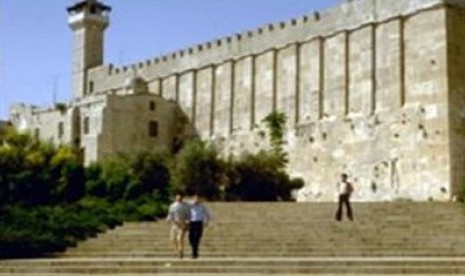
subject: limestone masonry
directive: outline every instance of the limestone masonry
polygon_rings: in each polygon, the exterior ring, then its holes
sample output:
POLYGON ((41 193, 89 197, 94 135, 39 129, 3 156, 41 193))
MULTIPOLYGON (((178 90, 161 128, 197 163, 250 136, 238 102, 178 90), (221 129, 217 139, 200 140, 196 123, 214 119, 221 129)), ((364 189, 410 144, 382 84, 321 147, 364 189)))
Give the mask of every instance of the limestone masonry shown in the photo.
POLYGON ((16 128, 30 132, 39 138, 70 145, 81 151, 87 163, 118 152, 128 152, 160 146, 171 149, 184 140, 194 136, 210 140, 227 156, 269 148, 268 138, 263 136, 264 127, 261 121, 274 109, 287 114, 286 148, 290 157, 289 172, 304 179, 307 186, 298 193, 299 200, 314 201, 335 200, 335 184, 342 172, 348 173, 356 188, 354 199, 362 201, 379 201, 401 199, 426 200, 450 200, 465 180, 465 0, 348 0, 329 10, 308 14, 301 17, 201 44, 163 56, 120 68, 103 64, 104 32, 109 24, 110 7, 96 0, 86 0, 68 8, 69 24, 74 35, 73 50, 72 101, 48 109, 19 104, 11 107, 11 121, 16 128))

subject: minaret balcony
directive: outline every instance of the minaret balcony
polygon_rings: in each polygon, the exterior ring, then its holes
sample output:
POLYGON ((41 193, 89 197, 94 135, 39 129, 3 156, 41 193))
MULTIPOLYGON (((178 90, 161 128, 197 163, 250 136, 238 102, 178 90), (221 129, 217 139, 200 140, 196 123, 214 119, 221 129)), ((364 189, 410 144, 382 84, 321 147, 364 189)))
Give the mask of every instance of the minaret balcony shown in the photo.
POLYGON ((103 14, 97 15, 85 12, 80 13, 72 14, 71 14, 68 19, 68 24, 70 25, 72 29, 76 29, 82 27, 86 24, 93 24, 91 23, 102 25, 105 27, 109 24, 109 18, 108 14, 103 14))

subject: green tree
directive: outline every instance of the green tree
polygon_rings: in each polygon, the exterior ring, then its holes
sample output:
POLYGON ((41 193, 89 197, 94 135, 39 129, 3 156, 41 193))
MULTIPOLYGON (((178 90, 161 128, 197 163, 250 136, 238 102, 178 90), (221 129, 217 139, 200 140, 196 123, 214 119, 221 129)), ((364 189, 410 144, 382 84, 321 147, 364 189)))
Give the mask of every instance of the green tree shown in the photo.
POLYGON ((285 167, 288 162, 288 157, 287 153, 283 150, 284 140, 284 134, 287 117, 284 113, 273 111, 262 120, 266 125, 267 127, 273 154, 277 157, 280 163, 281 167, 285 167))
POLYGON ((85 193, 87 196, 101 198, 105 198, 107 194, 107 186, 102 176, 102 167, 101 163, 94 162, 85 168, 85 193))
POLYGON ((192 140, 185 145, 176 156, 171 168, 172 182, 172 188, 178 190, 183 190, 189 194, 197 192, 211 199, 215 199, 219 197, 219 184, 221 183, 225 170, 224 162, 219 158, 218 153, 214 146, 212 144, 199 140, 192 140))
POLYGON ((57 180, 58 180, 54 186, 53 193, 56 202, 74 202, 85 196, 85 180, 84 167, 80 164, 78 156, 68 147, 60 147, 51 160, 50 165, 51 170, 57 174, 57 180))
POLYGON ((228 173, 230 181, 226 191, 227 197, 231 199, 251 201, 262 201, 291 200, 291 191, 303 186, 303 181, 300 179, 291 179, 285 170, 288 163, 288 155, 284 149, 284 136, 287 117, 284 113, 274 111, 262 120, 265 124, 268 130, 271 148, 271 152, 261 151, 257 154, 246 153, 238 160, 230 162, 228 173))
POLYGON ((56 149, 50 143, 42 143, 33 139, 28 134, 20 134, 13 131, 9 131, 4 139, 4 141, 0 146, 0 162, 2 176, 0 180, 2 203, 6 204, 14 202, 19 202, 26 205, 34 205, 50 203, 50 193, 53 183, 47 166, 56 149))
POLYGON ((279 196, 279 187, 282 183, 284 174, 280 168, 282 160, 280 160, 276 155, 263 151, 262 151, 257 154, 252 154, 246 153, 237 161, 233 161, 232 166, 232 170, 230 175, 231 183, 227 189, 228 198, 239 200, 252 201, 276 201, 279 196))
POLYGON ((261 151, 257 154, 243 154, 239 160, 230 162, 229 176, 230 182, 227 188, 226 193, 228 200, 259 201, 273 201, 282 200, 286 201, 291 200, 291 191, 302 187, 304 182, 300 179, 291 179, 282 167, 282 160, 273 153, 261 151))
POLYGON ((158 194, 162 196, 166 196, 168 191, 170 180, 170 173, 168 165, 171 159, 169 152, 161 149, 154 149, 156 150, 140 152, 130 157, 130 162, 133 173, 137 181, 132 182, 132 186, 128 187, 125 198, 130 199, 134 199, 149 194, 158 194))
POLYGON ((136 176, 134 174, 129 161, 127 157, 121 156, 112 156, 102 161, 101 165, 102 167, 100 177, 101 181, 106 184, 106 198, 112 202, 115 202, 124 199, 126 194, 127 188, 133 185, 138 185, 136 176))
POLYGON ((32 206, 62 202, 68 202, 77 200, 83 196, 84 192, 83 166, 79 163, 78 159, 69 148, 62 146, 56 148, 52 143, 39 141, 26 134, 21 134, 14 131, 9 131, 4 137, 3 142, 0 146, 0 196, 2 204, 15 203, 20 203, 25 205, 32 206))

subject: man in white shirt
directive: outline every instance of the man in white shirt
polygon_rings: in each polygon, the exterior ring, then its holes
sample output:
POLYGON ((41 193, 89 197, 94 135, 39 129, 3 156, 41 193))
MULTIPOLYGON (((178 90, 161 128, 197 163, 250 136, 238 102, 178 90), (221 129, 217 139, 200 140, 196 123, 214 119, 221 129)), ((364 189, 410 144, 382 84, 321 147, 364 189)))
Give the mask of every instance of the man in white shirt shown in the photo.
POLYGON ((181 191, 176 193, 175 201, 170 205, 168 213, 167 220, 171 225, 170 234, 170 240, 172 241, 175 253, 179 258, 183 259, 184 243, 185 235, 189 228, 190 214, 190 209, 187 203, 183 202, 184 195, 181 191))
POLYGON ((347 210, 347 216, 351 221, 353 220, 353 216, 352 209, 350 203, 350 197, 353 191, 353 187, 351 183, 347 180, 348 176, 344 172, 341 176, 341 181, 337 183, 337 189, 339 197, 338 202, 338 208, 336 214, 336 219, 337 221, 341 221, 343 216, 343 205, 345 205, 347 210))
POLYGON ((204 226, 207 226, 210 221, 211 217, 208 209, 202 202, 202 197, 198 194, 194 196, 194 200, 190 207, 190 221, 189 240, 192 250, 192 258, 198 258, 199 245, 203 234, 203 230, 204 226))

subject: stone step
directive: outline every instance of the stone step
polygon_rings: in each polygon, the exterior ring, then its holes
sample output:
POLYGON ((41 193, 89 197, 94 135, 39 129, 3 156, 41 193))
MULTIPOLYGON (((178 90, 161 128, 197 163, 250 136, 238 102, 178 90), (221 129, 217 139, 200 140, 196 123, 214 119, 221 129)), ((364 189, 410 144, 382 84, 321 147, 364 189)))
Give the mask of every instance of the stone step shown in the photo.
POLYGON ((373 267, 367 266, 363 266, 355 268, 349 267, 330 267, 324 266, 320 267, 316 266, 310 267, 290 267, 284 266, 277 268, 265 267, 255 267, 251 266, 241 267, 222 266, 220 267, 209 267, 205 268, 193 267, 167 268, 159 267, 143 267, 123 269, 101 268, 83 269, 79 267, 62 269, 58 268, 51 270, 31 269, 33 270, 21 269, 8 273, 10 275, 18 273, 30 275, 36 275, 36 273, 50 275, 54 275, 66 273, 90 275, 97 274, 105 274, 109 275, 124 274, 130 273, 139 275, 144 274, 151 275, 156 274, 177 273, 190 273, 194 274, 203 273, 207 273, 211 275, 215 275, 229 273, 241 273, 248 275, 257 273, 264 274, 288 274, 292 273, 307 274, 337 273, 344 274, 348 273, 365 274, 391 274, 395 273, 402 274, 437 274, 441 275, 448 274, 461 274, 465 273, 465 267, 457 267, 453 266, 443 267, 407 267, 379 266, 373 267))
MULTIPOLYGON (((204 242, 201 246, 207 249, 227 249, 233 247, 237 249, 256 249, 257 247, 261 247, 261 249, 288 248, 292 249, 307 248, 319 248, 321 249, 338 247, 341 248, 367 248, 371 247, 376 248, 425 248, 426 246, 420 243, 401 243, 403 242, 389 243, 381 242, 377 243, 373 242, 369 243, 336 243, 318 242, 312 243, 290 244, 282 244, 278 243, 268 244, 252 243, 250 244, 245 242, 241 243, 236 243, 214 244, 204 242)), ((95 245, 81 246, 68 250, 73 251, 79 250, 80 251, 106 250, 122 250, 136 248, 146 250, 162 249, 171 248, 171 244, 167 243, 156 243, 158 244, 130 245, 102 246, 95 245)), ((442 248, 461 249, 461 247, 452 242, 448 243, 438 243, 429 243, 430 248, 442 248)))
POLYGON ((337 265, 356 266, 360 264, 381 265, 432 265, 465 265, 465 257, 393 257, 339 257, 287 258, 205 258, 192 260, 188 259, 166 258, 161 259, 145 258, 115 258, 111 259, 99 258, 89 258, 85 259, 79 258, 65 258, 17 260, 4 260, 0 262, 0 267, 17 266, 29 266, 33 267, 42 266, 46 267, 67 266, 73 266, 77 264, 81 266, 93 266, 97 265, 116 266, 129 266, 152 265, 156 266, 169 264, 171 266, 181 266, 185 265, 194 266, 208 266, 212 264, 219 265, 231 264, 236 265, 269 265, 273 266, 286 265, 304 266, 313 265, 337 265))
MULTIPOLYGON (((423 246, 411 247, 401 247, 401 248, 393 246, 389 247, 367 246, 360 246, 356 247, 352 246, 343 246, 339 247, 335 246, 316 247, 278 247, 256 248, 251 247, 237 248, 228 248, 224 247, 220 248, 214 248, 201 246, 202 251, 207 252, 241 253, 248 253, 252 250, 252 252, 268 253, 269 252, 303 252, 301 253, 318 251, 322 253, 327 252, 334 252, 338 251, 346 253, 347 252, 353 252, 378 251, 380 252, 385 251, 387 252, 395 250, 405 252, 424 252, 439 253, 444 251, 457 254, 464 253, 461 247, 427 247, 423 246)), ((99 250, 80 250, 68 251, 67 254, 113 254, 111 253, 126 255, 143 253, 158 252, 170 252, 172 247, 164 247, 162 248, 147 248, 108 250, 103 249, 99 250)))
MULTIPOLYGON (((12 274, 6 273, 6 274, 0 272, 0 276, 28 276, 32 275, 37 276, 52 276, 51 274, 36 273, 32 274, 28 273, 26 274, 18 273, 12 274)), ((359 273, 341 273, 337 274, 333 273, 319 273, 318 276, 333 276, 338 275, 355 276, 362 275, 359 273)), ((136 273, 138 274, 130 273, 126 273, 122 274, 118 273, 111 274, 117 276, 153 276, 154 274, 151 273, 147 274, 136 273)), ((191 276, 195 274, 190 273, 158 273, 155 275, 171 276, 191 276)), ((70 274, 64 273, 57 274, 57 273, 52 275, 55 276, 89 276, 89 274, 84 274, 74 273, 70 274)), ((300 274, 296 273, 291 274, 287 273, 277 273, 272 275, 287 276, 308 276, 308 274, 300 274)), ((398 276, 405 275, 405 273, 388 273, 390 274, 382 273, 377 274, 377 276, 398 276)), ((234 273, 222 273, 221 276, 244 276, 243 272, 240 274, 234 273)), ((263 274, 259 273, 248 273, 245 275, 252 276, 262 276, 271 275, 268 273, 263 274)), ((195 276, 214 276, 219 274, 203 273, 196 273, 195 276)), ((448 276, 457 275, 457 273, 439 273, 436 275, 448 276)), ((423 273, 419 274, 412 273, 408 275, 415 276, 424 276, 427 274, 423 273)), ((92 276, 106 276, 109 274, 92 274, 92 276)), ((428 273, 428 275, 434 275, 429 273, 428 273)), ((373 275, 372 273, 368 275, 373 275)))
MULTIPOLYGON (((326 240, 282 239, 282 241, 278 236, 276 240, 271 239, 261 239, 248 242, 247 240, 243 239, 239 240, 221 241, 222 240, 213 241, 206 239, 202 240, 202 245, 208 247, 227 247, 231 246, 236 247, 255 247, 259 246, 272 247, 278 246, 301 247, 319 247, 327 245, 330 246, 340 245, 353 246, 399 246, 406 247, 411 246, 450 247, 456 246, 460 249, 461 242, 450 240, 441 240, 433 241, 425 239, 416 240, 404 239, 394 239, 390 240, 359 238, 358 239, 352 238, 330 240, 326 240)), ((71 250, 81 249, 84 250, 99 248, 109 249, 114 248, 121 249, 131 247, 154 248, 152 247, 168 246, 170 243, 167 237, 156 241, 134 242, 109 243, 101 242, 95 244, 89 243, 79 245, 71 250)), ((188 240, 186 236, 186 241, 188 240)))
MULTIPOLYGON (((231 234, 219 231, 215 232, 206 230, 204 233, 204 240, 210 242, 228 242, 226 243, 245 241, 284 241, 289 242, 303 240, 311 242, 318 241, 330 242, 335 241, 346 240, 347 242, 356 241, 429 241, 435 240, 447 242, 447 241, 464 242, 464 238, 463 233, 459 233, 442 237, 437 237, 437 235, 420 235, 412 233, 407 233, 393 232, 384 234, 381 232, 375 233, 351 230, 350 232, 341 233, 329 231, 325 232, 311 231, 296 233, 292 232, 281 236, 279 232, 256 234, 239 233, 231 234)), ((111 237, 107 236, 94 240, 99 244, 117 244, 129 242, 136 244, 151 242, 164 241, 168 238, 169 231, 165 231, 156 235, 151 235, 131 237, 111 237)))
MULTIPOLYGON (((443 244, 448 246, 464 242, 461 237, 454 238, 454 236, 445 238, 425 237, 418 238, 414 237, 400 236, 388 237, 384 239, 382 235, 378 236, 344 236, 320 237, 316 235, 312 238, 310 233, 307 239, 303 236, 287 236, 283 237, 279 235, 273 236, 268 235, 263 237, 258 237, 243 235, 236 237, 230 237, 222 239, 219 237, 212 237, 204 236, 202 243, 206 245, 242 245, 247 244, 260 245, 264 243, 271 245, 287 245, 291 246, 297 244, 313 245, 328 244, 337 244, 342 242, 351 245, 368 244, 385 245, 402 244, 425 244, 425 242, 432 244, 439 245, 443 244)), ((168 234, 159 237, 135 240, 126 239, 104 240, 100 240, 93 243, 84 243, 79 245, 78 248, 99 247, 114 247, 151 246, 168 244, 168 234)))
MULTIPOLYGON (((319 247, 340 245, 342 247, 374 246, 379 247, 388 246, 400 246, 404 247, 415 246, 426 246, 428 245, 434 247, 438 246, 449 247, 454 247, 461 248, 457 241, 449 240, 438 240, 434 241, 424 240, 430 242, 426 244, 420 240, 395 239, 385 240, 379 239, 375 240, 365 239, 345 239, 323 240, 311 240, 295 239, 281 240, 278 238, 277 240, 269 239, 254 240, 249 242, 245 239, 237 240, 218 240, 214 241, 206 239, 202 240, 202 246, 209 247, 229 247, 231 246, 239 248, 250 247, 254 248, 259 247, 271 248, 276 247, 319 247)), ((75 248, 71 248, 70 250, 91 250, 99 248, 106 249, 116 248, 120 249, 136 247, 139 248, 152 248, 164 246, 171 246, 171 244, 166 237, 165 239, 152 242, 138 242, 108 243, 106 242, 90 243, 79 245, 75 248)))
MULTIPOLYGON (((450 220, 446 222, 428 222, 414 221, 407 219, 404 221, 390 221, 386 220, 380 221, 367 220, 366 222, 358 220, 354 222, 335 222, 334 220, 316 221, 299 221, 298 219, 290 221, 278 220, 264 220, 256 219, 252 221, 242 220, 237 220, 233 222, 221 222, 215 221, 209 226, 216 227, 234 227, 240 225, 247 226, 248 228, 257 227, 266 227, 274 224, 278 228, 296 229, 309 228, 315 228, 317 224, 320 228, 330 228, 341 229, 359 227, 378 229, 392 228, 392 226, 411 227, 415 228, 421 225, 437 228, 446 227, 450 227, 453 229, 458 229, 465 224, 459 221, 450 220)), ((160 224, 155 224, 148 226, 136 228, 132 228, 124 226, 113 230, 114 233, 137 233, 169 228, 167 224, 166 225, 160 224)))
POLYGON ((226 266, 236 268, 248 267, 274 269, 283 267, 297 269, 308 269, 318 267, 339 267, 350 268, 371 267, 369 268, 382 267, 423 268, 428 267, 445 268, 443 267, 465 268, 465 258, 400 258, 340 258, 309 258, 275 259, 271 258, 267 259, 254 258, 248 259, 243 258, 231 259, 210 259, 188 260, 166 259, 153 260, 151 259, 114 259, 110 260, 102 259, 63 259, 50 261, 46 260, 26 261, 4 261, 0 266, 0 273, 11 272, 48 272, 48 273, 73 271, 79 273, 88 273, 90 270, 111 271, 118 273, 130 268, 157 269, 195 268, 197 269, 202 268, 215 269, 226 266))
MULTIPOLYGON (((433 252, 425 250, 421 251, 405 251, 399 252, 398 250, 368 251, 363 250, 355 251, 333 251, 327 252, 316 250, 309 252, 287 252, 283 253, 269 252, 240 252, 236 253, 218 252, 209 253, 201 251, 201 257, 218 258, 247 257, 281 257, 285 258, 294 257, 322 257, 320 256, 335 257, 343 255, 345 256, 360 257, 396 257, 403 256, 407 257, 411 256, 424 257, 442 256, 447 257, 458 257, 463 256, 463 252, 456 253, 445 250, 441 252, 433 252)), ((110 253, 82 253, 66 254, 65 257, 82 258, 89 258, 87 257, 103 258, 128 257, 128 254, 114 252, 110 253)), ((133 258, 141 258, 145 257, 150 258, 166 258, 174 255, 172 252, 135 252, 129 255, 133 258)))
MULTIPOLYGON (((370 232, 385 231, 394 233, 398 229, 399 233, 404 233, 400 229, 404 230, 410 234, 419 234, 430 235, 434 233, 434 231, 446 230, 458 233, 464 229, 459 227, 462 226, 454 224, 448 225, 421 225, 429 228, 422 231, 418 227, 418 225, 408 224, 398 224, 392 223, 389 225, 365 225, 355 224, 350 226, 344 225, 321 225, 321 227, 307 225, 294 226, 290 224, 288 228, 282 226, 274 227, 273 223, 267 224, 250 224, 245 228, 241 228, 241 222, 229 225, 223 225, 217 224, 211 225, 208 231, 225 231, 230 234, 245 232, 248 233, 256 229, 263 229, 268 231, 265 233, 275 233, 281 230, 287 230, 288 232, 284 233, 314 230, 322 230, 338 232, 343 232, 347 230, 370 232), (270 229, 271 225, 273 228, 270 229)), ((151 229, 131 230, 114 230, 108 237, 147 235, 156 235, 168 231, 169 227, 155 227, 151 229)), ((277 220, 276 224, 283 223, 278 221, 277 220)))
MULTIPOLYGON (((420 229, 412 229, 412 227, 406 227, 397 225, 393 225, 391 229, 387 228, 372 229, 354 226, 344 228, 336 226, 328 228, 329 227, 323 227, 319 228, 315 227, 289 228, 275 228, 271 225, 267 227, 259 226, 255 227, 251 226, 247 228, 241 228, 239 226, 232 228, 216 226, 205 229, 206 232, 211 233, 219 233, 224 234, 221 236, 239 236, 243 234, 251 234, 256 236, 269 235, 281 235, 286 236, 298 234, 304 234, 310 232, 328 233, 327 230, 332 234, 344 235, 348 236, 355 235, 359 233, 366 233, 366 235, 373 235, 386 234, 394 236, 399 235, 409 236, 430 237, 438 232, 435 231, 447 231, 451 234, 461 236, 463 233, 463 228, 459 229, 444 227, 431 228, 422 232, 420 229), (263 234, 255 232, 258 230, 264 230, 263 234)), ((110 233, 104 238, 127 238, 150 237, 157 237, 165 235, 170 231, 168 228, 161 228, 154 231, 147 231, 110 233)))
POLYGON ((413 273, 418 274, 422 273, 435 274, 453 273, 457 274, 461 274, 465 273, 465 266, 446 265, 442 266, 437 264, 433 266, 427 265, 402 265, 396 266, 388 264, 382 265, 359 264, 355 266, 335 265, 322 265, 300 266, 288 265, 272 266, 268 265, 258 266, 248 265, 244 266, 236 265, 224 265, 216 266, 213 264, 208 266, 190 266, 186 265, 182 266, 148 266, 126 267, 106 267, 102 266, 88 267, 77 266, 61 267, 26 267, 16 268, 4 271, 2 273, 25 273, 32 275, 39 273, 43 274, 47 273, 50 275, 66 273, 95 274, 104 274, 111 275, 128 273, 149 274, 178 273, 209 273, 213 274, 234 273, 245 273, 249 276, 249 273, 274 274, 284 274, 297 273, 301 274, 342 273, 376 274, 381 273, 399 273, 408 274, 413 273))

